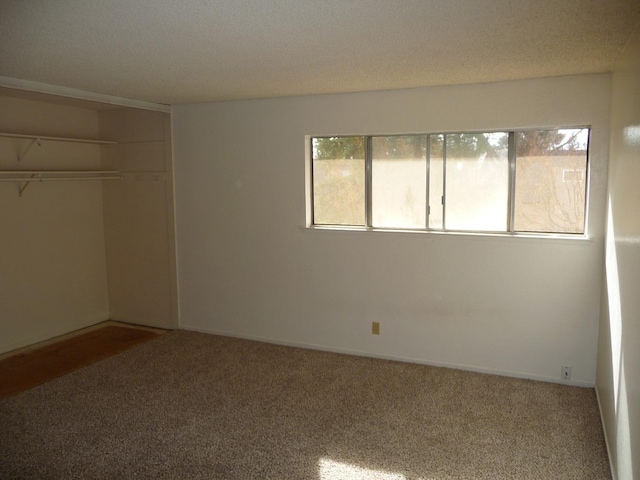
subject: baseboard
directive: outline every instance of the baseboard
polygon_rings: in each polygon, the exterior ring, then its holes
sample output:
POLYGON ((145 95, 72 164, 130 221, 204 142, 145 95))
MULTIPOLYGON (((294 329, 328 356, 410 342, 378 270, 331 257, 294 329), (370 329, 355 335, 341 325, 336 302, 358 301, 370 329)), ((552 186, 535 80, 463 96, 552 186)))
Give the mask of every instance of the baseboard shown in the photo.
POLYGON ((595 390, 598 407, 603 431, 603 435, 605 442, 606 449, 609 462, 612 480, 617 480, 617 478, 612 459, 611 451, 605 423, 605 418, 603 414, 600 398, 599 390, 596 385, 595 390))
POLYGON ((411 363, 420 364, 430 366, 455 369, 487 374, 555 383, 570 386, 574 386, 586 388, 594 388, 594 382, 585 382, 580 380, 567 382, 563 381, 558 378, 526 373, 491 369, 471 365, 459 364, 455 364, 418 358, 373 353, 349 349, 337 348, 331 346, 290 341, 272 338, 244 335, 232 332, 186 325, 182 324, 179 328, 185 330, 256 341, 286 346, 359 356, 411 363))

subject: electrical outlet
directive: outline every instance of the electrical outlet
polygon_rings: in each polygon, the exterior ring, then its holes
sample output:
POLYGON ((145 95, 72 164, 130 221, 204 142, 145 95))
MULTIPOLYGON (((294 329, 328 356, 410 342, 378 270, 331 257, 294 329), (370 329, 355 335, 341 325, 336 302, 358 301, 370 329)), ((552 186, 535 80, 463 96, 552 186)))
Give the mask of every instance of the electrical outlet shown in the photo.
POLYGON ((377 335, 381 334, 380 333, 380 323, 378 322, 372 322, 372 334, 377 335))
POLYGON ((562 380, 567 381, 571 380, 571 367, 569 366, 562 366, 561 369, 561 376, 562 380))

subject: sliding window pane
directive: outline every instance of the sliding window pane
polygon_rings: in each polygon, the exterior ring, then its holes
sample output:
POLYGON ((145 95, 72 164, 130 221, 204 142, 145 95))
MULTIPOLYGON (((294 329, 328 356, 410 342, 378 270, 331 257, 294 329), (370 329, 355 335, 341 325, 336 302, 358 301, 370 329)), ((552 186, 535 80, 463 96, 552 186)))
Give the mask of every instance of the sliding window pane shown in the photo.
POLYGON ((430 148, 429 177, 429 228, 434 229, 443 229, 443 188, 444 184, 443 171, 443 155, 444 135, 430 135, 430 148))
POLYGON ((312 139, 313 157, 312 173, 313 177, 313 223, 317 225, 344 225, 365 226, 365 137, 321 137, 312 139))
POLYGON ((578 129, 538 130, 516 132, 516 172, 514 230, 522 232, 565 233, 584 233, 587 166, 587 156, 589 129, 578 129))
POLYGON ((372 138, 372 226, 383 228, 426 228, 426 136, 389 136, 372 138))
POLYGON ((507 230, 509 169, 508 160, 508 134, 502 132, 476 134, 446 134, 445 174, 445 228, 450 230, 471 231, 494 231, 503 232, 507 230))

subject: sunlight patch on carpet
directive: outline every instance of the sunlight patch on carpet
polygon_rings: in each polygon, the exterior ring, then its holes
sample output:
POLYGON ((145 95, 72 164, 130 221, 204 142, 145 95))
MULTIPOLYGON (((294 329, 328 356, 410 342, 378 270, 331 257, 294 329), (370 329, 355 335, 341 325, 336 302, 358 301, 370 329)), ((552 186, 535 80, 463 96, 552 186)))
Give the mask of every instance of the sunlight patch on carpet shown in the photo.
MULTIPOLYGON (((318 462, 319 476, 319 480, 408 480, 403 474, 365 468, 358 466, 323 458, 318 462)), ((419 478, 415 480, 436 480, 432 479, 419 478)))

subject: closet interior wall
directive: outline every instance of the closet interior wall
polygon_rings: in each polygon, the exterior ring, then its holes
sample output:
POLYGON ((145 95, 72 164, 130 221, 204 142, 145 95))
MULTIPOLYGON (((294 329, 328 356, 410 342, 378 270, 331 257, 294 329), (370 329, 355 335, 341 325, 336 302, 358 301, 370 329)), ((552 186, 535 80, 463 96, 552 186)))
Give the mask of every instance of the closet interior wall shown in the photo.
POLYGON ((171 133, 170 115, 166 113, 124 108, 98 112, 101 137, 116 140, 118 144, 103 146, 103 169, 121 171, 122 180, 103 184, 103 197, 107 271, 111 319, 161 328, 178 328, 175 250, 171 133))
POLYGON ((165 328, 177 328, 177 293, 176 288, 170 114, 22 91, 0 88, 0 133, 85 140, 111 140, 122 143, 108 144, 43 140, 35 142, 28 138, 0 137, 0 171, 10 173, 16 170, 41 171, 59 170, 70 171, 119 170, 121 179, 101 180, 29 182, 0 181, 0 354, 110 319, 165 328))

